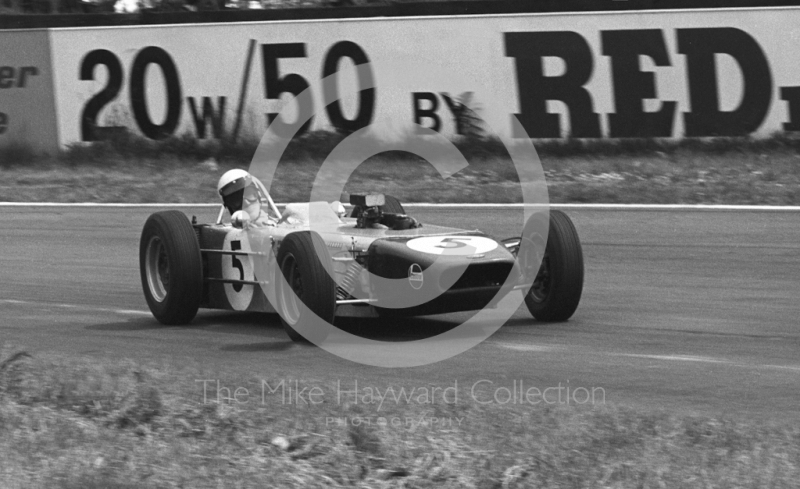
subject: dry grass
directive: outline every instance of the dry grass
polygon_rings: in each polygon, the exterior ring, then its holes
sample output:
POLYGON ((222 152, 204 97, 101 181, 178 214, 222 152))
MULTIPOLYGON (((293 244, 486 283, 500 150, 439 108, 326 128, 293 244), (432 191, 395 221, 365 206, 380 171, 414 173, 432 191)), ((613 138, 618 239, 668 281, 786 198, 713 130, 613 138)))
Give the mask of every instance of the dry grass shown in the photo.
MULTIPOLYGON (((480 405, 465 398, 457 404, 388 403, 381 406, 336 402, 335 385, 302 380, 327 392, 323 405, 288 405, 276 393, 244 403, 204 401, 198 379, 222 378, 224 385, 256 386, 264 379, 235 377, 223 372, 208 373, 195 366, 153 365, 145 367, 125 360, 87 360, 20 356, 0 371, 0 487, 87 488, 172 487, 263 487, 267 480, 271 487, 616 487, 716 487, 737 488, 794 487, 800 475, 800 430, 793 426, 697 417, 679 417, 661 412, 643 412, 605 405, 587 408, 516 405, 480 405), (378 418, 449 419, 450 423, 379 424, 378 418), (357 426, 328 421, 342 417, 375 421, 357 426)), ((14 351, 5 348, 0 357, 8 360, 14 351)), ((266 378, 275 386, 280 376, 266 378)))
MULTIPOLYGON (((568 140, 539 142, 537 147, 549 189, 551 203, 702 203, 800 205, 800 140, 779 134, 766 140, 735 139, 668 141, 649 140, 593 141, 568 140)), ((187 136, 156 142, 122 134, 112 140, 88 146, 74 146, 56 157, 38 156, 25 147, 15 146, 0 151, 0 201, 103 202, 214 202, 216 181, 223 171, 230 168, 248 168, 258 142, 251 137, 235 144, 229 141, 200 142, 187 136)), ((521 202, 521 195, 515 171, 504 147, 498 141, 472 138, 455 142, 471 165, 449 179, 442 178, 430 164, 408 153, 386 152, 369 159, 352 175, 344 191, 378 191, 391 194, 406 202, 521 202)), ((284 154, 271 190, 277 201, 308 201, 313 181, 322 162, 344 136, 318 131, 292 143, 284 154)))
MULTIPOLYGON (((800 204, 800 155, 784 151, 771 151, 767 153, 718 155, 689 153, 659 156, 598 156, 542 157, 551 203, 709 203, 795 205, 800 204)), ((186 202, 199 203, 216 201, 216 181, 225 169, 249 166, 233 162, 203 163, 166 157, 160 159, 116 158, 100 163, 67 165, 59 161, 42 161, 0 169, 0 201, 19 202, 186 202)), ((438 202, 497 203, 522 201, 517 179, 508 160, 496 158, 474 161, 469 168, 446 180, 427 164, 414 160, 377 157, 362 165, 351 177, 344 191, 375 191, 395 195, 405 202, 438 202)), ((318 161, 311 159, 282 164, 271 189, 274 199, 282 202, 307 200, 319 165, 318 161)))
POLYGON ((669 155, 614 157, 574 157, 548 161, 543 159, 551 202, 671 203, 756 204, 785 205, 799 205, 800 199, 800 154, 788 151, 771 150, 763 153, 698 154, 690 151, 669 155))

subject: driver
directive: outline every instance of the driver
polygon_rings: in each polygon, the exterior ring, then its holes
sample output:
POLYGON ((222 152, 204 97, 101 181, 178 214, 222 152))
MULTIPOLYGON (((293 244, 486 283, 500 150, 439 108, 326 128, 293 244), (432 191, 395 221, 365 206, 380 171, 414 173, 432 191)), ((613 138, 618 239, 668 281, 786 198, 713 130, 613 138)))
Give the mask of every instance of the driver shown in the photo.
MULTIPOLYGON (((267 194, 267 190, 259 180, 248 172, 240 169, 233 169, 224 173, 218 181, 217 190, 221 197, 224 205, 233 219, 236 212, 243 211, 247 213, 250 226, 274 226, 281 223, 296 224, 308 221, 308 209, 301 210, 310 204, 288 204, 283 216, 277 210, 267 194), (268 202, 280 220, 270 216, 268 211, 262 212, 262 205, 264 201, 268 202)), ((345 215, 345 209, 339 201, 335 201, 329 204, 331 209, 337 220, 345 215)))
POLYGON ((218 182, 217 189, 227 210, 232 217, 237 211, 244 210, 249 217, 251 225, 274 225, 275 221, 265 213, 261 213, 261 199, 264 198, 257 179, 245 170, 233 169, 222 175, 218 182))

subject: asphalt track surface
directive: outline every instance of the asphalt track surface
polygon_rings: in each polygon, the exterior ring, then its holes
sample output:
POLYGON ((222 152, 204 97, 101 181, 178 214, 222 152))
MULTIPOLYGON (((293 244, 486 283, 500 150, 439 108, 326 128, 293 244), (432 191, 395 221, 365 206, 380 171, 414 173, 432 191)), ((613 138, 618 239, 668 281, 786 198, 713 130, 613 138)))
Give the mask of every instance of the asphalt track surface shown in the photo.
MULTIPOLYGON (((3 208, 0 220, 0 278, 0 342, 20 346, 31 352, 83 357, 129 358, 142 363, 201 364, 208 376, 223 371, 229 376, 287 375, 305 381, 383 386, 399 384, 466 386, 484 379, 509 388, 515 380, 541 389, 558 386, 603 387, 607 403, 684 413, 781 420, 800 420, 800 212, 733 211, 669 211, 569 210, 581 237, 585 255, 586 279, 582 303, 571 321, 560 324, 541 324, 532 320, 524 306, 491 338, 469 351, 438 364, 408 369, 384 369, 354 364, 313 347, 292 344, 282 330, 277 316, 201 311, 191 326, 161 327, 149 313, 141 291, 138 266, 138 241, 142 223, 155 208, 13 208, 3 208)), ((520 210, 414 208, 412 214, 425 222, 485 230, 501 238, 516 234, 522 219, 520 210)), ((398 331, 374 322, 347 323, 343 327, 370 331, 374 337, 395 340, 445 329, 466 318, 462 314, 413 319, 398 331)), ((209 208, 181 209, 205 221, 213 220, 217 211, 209 208)))

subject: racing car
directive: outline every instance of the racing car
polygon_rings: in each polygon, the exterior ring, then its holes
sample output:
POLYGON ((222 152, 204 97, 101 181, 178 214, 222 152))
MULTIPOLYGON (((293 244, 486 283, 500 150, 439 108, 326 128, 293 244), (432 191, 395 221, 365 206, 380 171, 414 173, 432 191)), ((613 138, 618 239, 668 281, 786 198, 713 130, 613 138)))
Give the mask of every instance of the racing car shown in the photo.
POLYGON ((543 256, 517 257, 527 236, 498 240, 477 230, 465 230, 421 223, 409 216, 397 198, 381 194, 350 195, 351 213, 347 217, 340 203, 316 202, 287 204, 281 212, 263 188, 257 202, 267 208, 267 218, 258 226, 245 212, 223 205, 215 223, 199 223, 177 210, 156 212, 146 220, 141 234, 139 259, 142 287, 150 310, 158 321, 169 326, 190 323, 200 308, 278 313, 286 333, 294 341, 307 341, 296 329, 313 314, 333 325, 336 317, 390 317, 440 314, 494 307, 501 298, 513 290, 522 290, 528 310, 539 321, 555 322, 568 320, 578 307, 583 287, 584 267, 580 241, 571 219, 561 211, 549 211, 549 230, 543 256), (381 307, 387 296, 410 299, 394 307, 381 307), (389 290, 377 278, 389 279, 395 289, 389 290), (413 302, 416 296, 433 298, 423 302, 413 302), (444 254, 449 259, 436 265, 444 254))

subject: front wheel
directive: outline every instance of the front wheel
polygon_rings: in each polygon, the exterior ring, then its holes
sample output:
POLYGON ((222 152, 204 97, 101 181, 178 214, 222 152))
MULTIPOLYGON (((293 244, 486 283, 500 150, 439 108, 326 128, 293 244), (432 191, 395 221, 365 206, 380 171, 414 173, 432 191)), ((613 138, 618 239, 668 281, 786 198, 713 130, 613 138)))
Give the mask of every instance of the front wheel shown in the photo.
POLYGON ((531 314, 539 321, 552 322, 567 321, 577 309, 582 293, 584 277, 584 265, 581 244, 576 230, 570 218, 561 211, 551 210, 549 214, 549 230, 544 256, 532 287, 525 296, 525 302, 531 314))
POLYGON ((315 316, 329 324, 333 324, 336 306, 335 283, 331 275, 332 267, 326 245, 320 235, 311 231, 302 231, 289 234, 282 242, 277 255, 279 270, 286 281, 276 280, 276 304, 284 329, 290 338, 296 342, 320 342, 327 336, 324 329, 316 327, 308 328, 313 337, 307 338, 297 331, 297 325, 304 324, 314 326, 315 316))
POLYGON ((187 217, 180 211, 165 211, 152 214, 145 223, 140 240, 140 272, 144 294, 151 312, 158 321, 167 325, 177 325, 189 323, 197 313, 202 299, 203 285, 202 259, 199 245, 193 228, 187 217))

